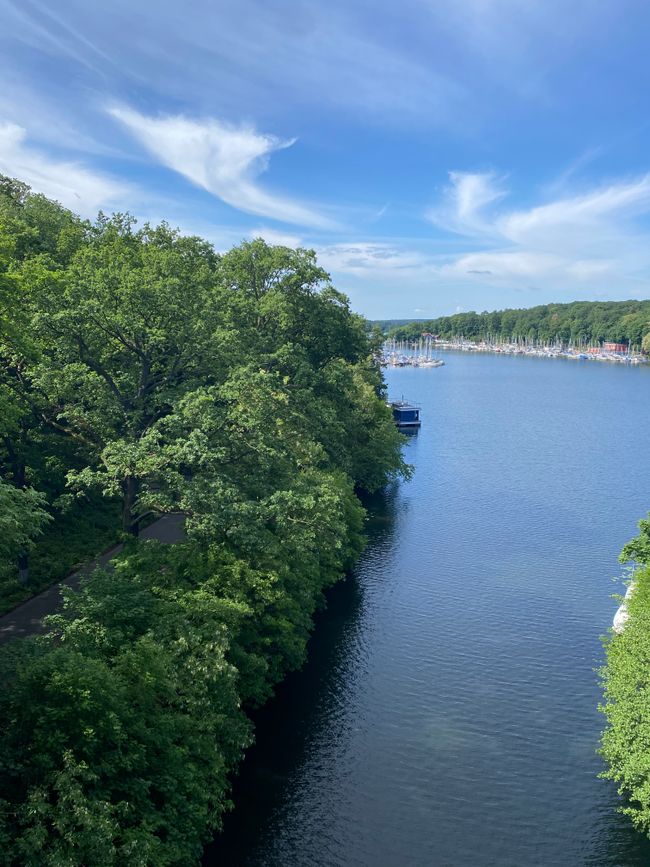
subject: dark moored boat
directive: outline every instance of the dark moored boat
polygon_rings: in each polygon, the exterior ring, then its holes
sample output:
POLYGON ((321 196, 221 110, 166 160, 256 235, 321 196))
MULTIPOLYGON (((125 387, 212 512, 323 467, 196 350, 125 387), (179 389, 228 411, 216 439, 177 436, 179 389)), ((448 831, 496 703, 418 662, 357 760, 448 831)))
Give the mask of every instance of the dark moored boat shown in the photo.
POLYGON ((420 407, 403 399, 402 400, 389 401, 388 405, 391 409, 393 414, 393 418, 398 428, 419 428, 421 424, 420 417, 420 407))

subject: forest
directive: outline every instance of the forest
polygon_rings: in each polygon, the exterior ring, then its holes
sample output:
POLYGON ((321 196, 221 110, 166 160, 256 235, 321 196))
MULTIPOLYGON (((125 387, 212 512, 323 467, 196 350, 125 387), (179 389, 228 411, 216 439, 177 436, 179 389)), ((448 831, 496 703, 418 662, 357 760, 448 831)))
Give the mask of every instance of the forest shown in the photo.
POLYGON ((490 312, 466 312, 429 320, 420 320, 384 329, 389 336, 399 340, 418 339, 424 331, 444 338, 489 339, 507 341, 514 339, 525 339, 548 343, 600 344, 604 341, 623 342, 650 352, 650 301, 641 301, 583 301, 564 304, 549 304, 523 309, 508 309, 490 312))
POLYGON ((201 238, 185 236, 165 224, 139 227, 130 215, 114 214, 89 223, 13 179, 0 179, 0 604, 7 610, 120 538, 125 550, 109 569, 95 571, 49 620, 46 635, 10 641, 0 649, 0 854, 6 865, 189 865, 197 861, 228 808, 230 779, 253 736, 250 711, 267 700, 285 673, 302 665, 316 610, 324 604, 324 591, 350 569, 364 545, 364 510, 360 496, 410 472, 401 455, 402 438, 393 425, 378 361, 378 340, 319 266, 314 253, 248 241, 221 255, 201 238), (185 515, 185 542, 174 545, 138 541, 138 528, 170 512, 185 515))

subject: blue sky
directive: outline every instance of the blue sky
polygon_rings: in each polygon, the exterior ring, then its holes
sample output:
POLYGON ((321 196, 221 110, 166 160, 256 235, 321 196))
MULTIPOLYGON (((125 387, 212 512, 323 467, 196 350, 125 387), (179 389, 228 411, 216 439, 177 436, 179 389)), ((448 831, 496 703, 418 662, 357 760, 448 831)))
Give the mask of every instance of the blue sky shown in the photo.
POLYGON ((314 248, 338 287, 350 295, 354 308, 371 317, 428 317, 463 310, 529 306, 556 300, 650 298, 650 63, 647 50, 650 10, 644 2, 585 0, 435 0, 302 2, 298 0, 197 0, 184 4, 162 0, 114 0, 103 4, 77 0, 0 0, 0 172, 18 177, 86 217, 110 210, 129 210, 143 221, 166 219, 186 232, 204 235, 221 251, 249 237, 314 248))

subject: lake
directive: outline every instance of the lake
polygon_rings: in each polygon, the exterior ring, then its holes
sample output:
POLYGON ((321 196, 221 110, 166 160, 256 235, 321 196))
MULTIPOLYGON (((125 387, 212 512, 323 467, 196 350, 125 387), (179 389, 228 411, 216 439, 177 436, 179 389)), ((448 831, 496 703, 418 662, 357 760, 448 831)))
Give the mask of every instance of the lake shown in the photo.
POLYGON ((610 597, 622 589, 617 555, 650 507, 650 369, 571 361, 447 353, 442 369, 392 369, 386 373, 390 397, 405 397, 422 405, 423 428, 406 445, 405 456, 415 469, 413 478, 372 499, 368 546, 355 572, 328 595, 328 610, 319 616, 306 666, 279 687, 276 698, 257 716, 258 742, 248 755, 233 794, 236 805, 223 833, 206 852, 204 865, 331 865, 493 867, 641 867, 650 864, 650 846, 616 810, 618 799, 613 784, 597 778, 603 766, 596 752, 601 726, 597 670, 604 658, 599 637, 608 630, 618 603, 610 597))

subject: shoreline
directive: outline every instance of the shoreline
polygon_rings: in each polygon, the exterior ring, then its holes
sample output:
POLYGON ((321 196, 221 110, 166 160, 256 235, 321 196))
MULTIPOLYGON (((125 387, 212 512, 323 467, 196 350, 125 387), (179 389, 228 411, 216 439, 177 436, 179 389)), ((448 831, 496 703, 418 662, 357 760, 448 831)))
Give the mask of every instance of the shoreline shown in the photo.
POLYGON ((647 356, 635 352, 628 354, 589 349, 566 347, 561 345, 529 346, 516 343, 494 343, 483 341, 476 343, 460 339, 456 341, 430 341, 421 346, 413 345, 397 344, 393 341, 384 344, 382 356, 382 366, 389 367, 422 366, 429 367, 435 355, 431 354, 440 351, 456 351, 540 358, 558 358, 579 361, 596 361, 634 366, 647 364, 649 360, 647 356))

